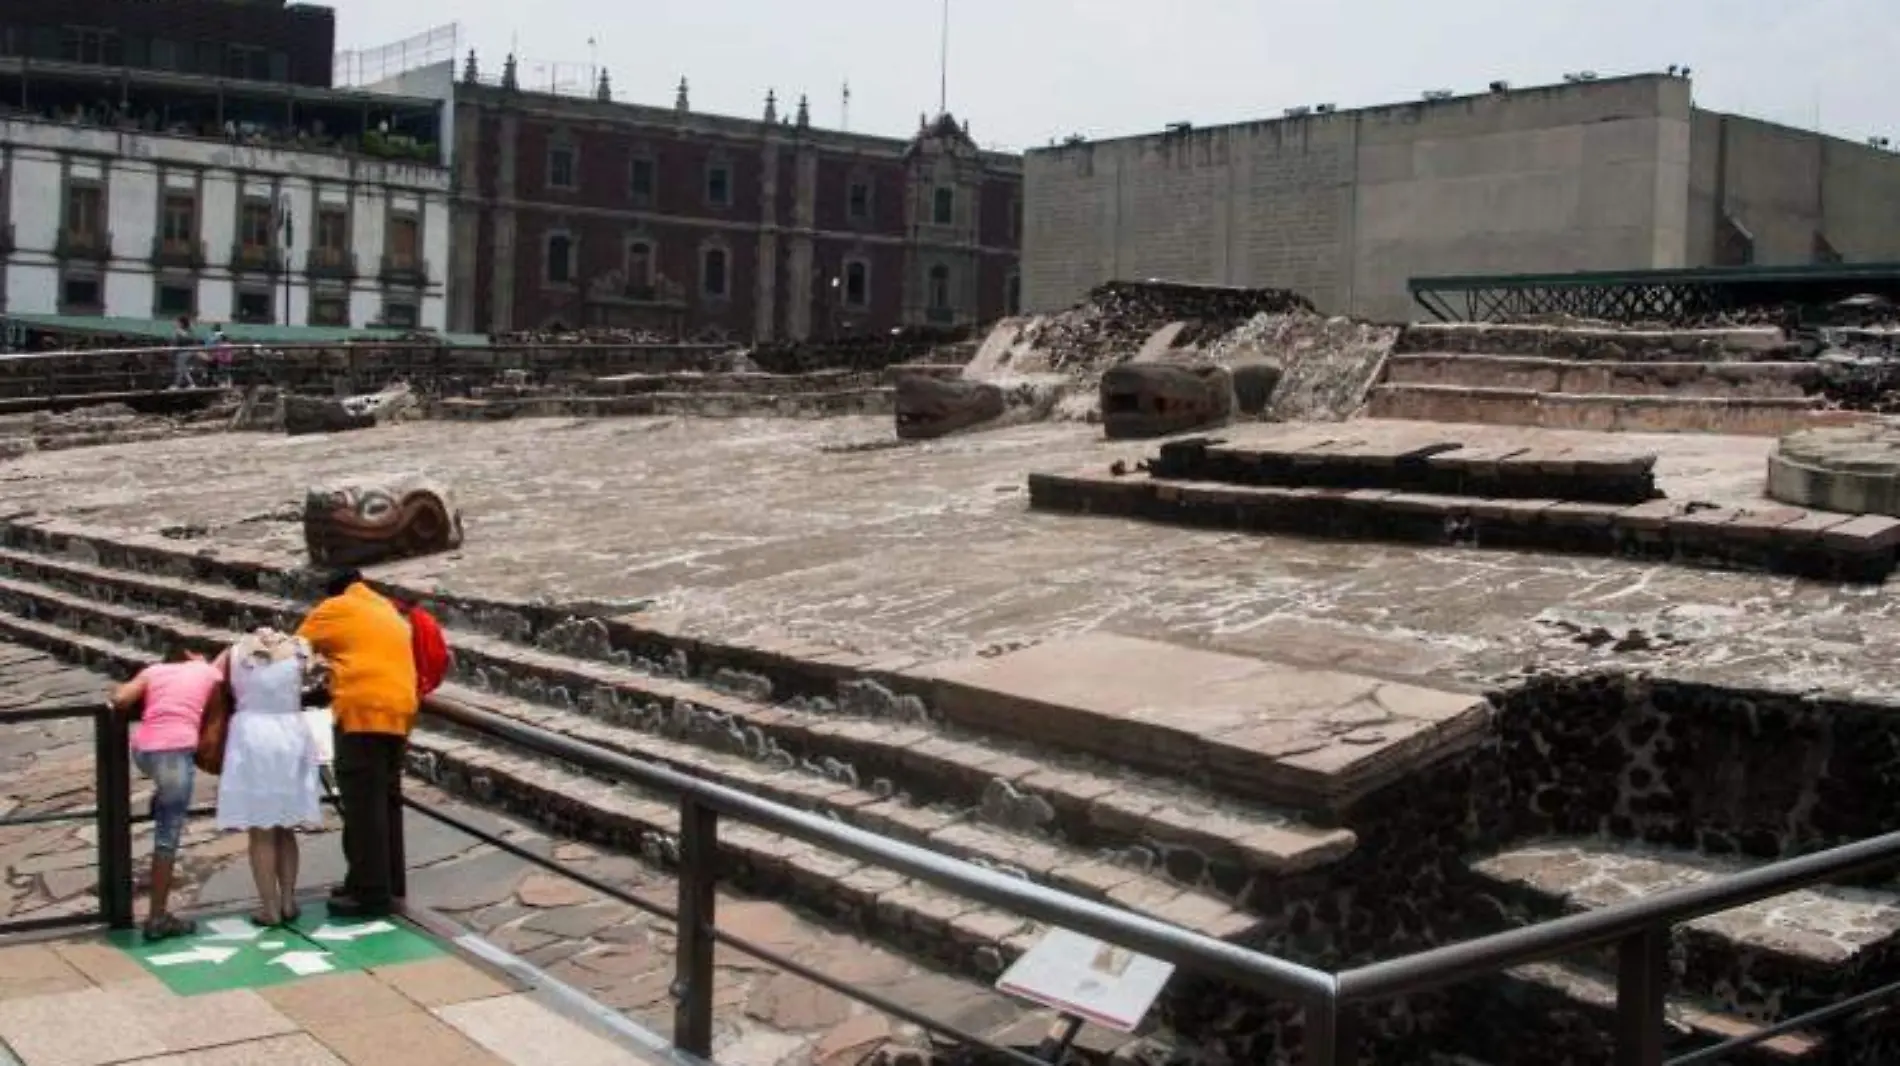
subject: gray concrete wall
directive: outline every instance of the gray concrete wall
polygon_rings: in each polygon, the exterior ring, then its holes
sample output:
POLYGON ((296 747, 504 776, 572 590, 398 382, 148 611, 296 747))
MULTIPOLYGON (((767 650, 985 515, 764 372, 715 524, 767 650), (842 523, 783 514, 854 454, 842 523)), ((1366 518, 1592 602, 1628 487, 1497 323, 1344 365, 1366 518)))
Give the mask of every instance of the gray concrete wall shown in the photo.
POLYGON ((1094 283, 1117 278, 1293 288, 1328 310, 1396 321, 1414 316, 1405 281, 1418 274, 1542 272, 1683 265, 1689 223, 1690 109, 1687 81, 1655 76, 1484 95, 1037 150, 1025 157, 1024 302, 1034 312, 1074 304, 1094 283))
POLYGON ((1691 265, 1740 265, 1739 247, 1722 242, 1723 218, 1752 238, 1752 262, 1765 266, 1814 263, 1819 236, 1847 261, 1900 261, 1900 154, 1812 132, 1714 112, 1696 111, 1693 122, 1688 259, 1691 265))

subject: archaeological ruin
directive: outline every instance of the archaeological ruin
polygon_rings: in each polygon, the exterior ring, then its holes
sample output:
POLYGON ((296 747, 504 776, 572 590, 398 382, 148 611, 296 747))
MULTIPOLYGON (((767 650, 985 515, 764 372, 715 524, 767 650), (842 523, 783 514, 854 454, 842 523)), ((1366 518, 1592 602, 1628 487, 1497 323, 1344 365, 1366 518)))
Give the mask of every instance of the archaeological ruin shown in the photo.
MULTIPOLYGON (((233 390, 151 392, 169 353, 33 355, 0 367, 0 639, 122 676, 176 641, 211 652, 254 625, 293 626, 318 593, 321 563, 361 562, 379 587, 428 606, 447 626, 455 671, 438 696, 1331 973, 1646 898, 1890 831, 1900 820, 1900 614, 1885 583, 1900 557, 1897 316, 1877 309, 1728 306, 1584 320, 1558 313, 1385 325, 1323 314, 1294 292, 1119 281, 1053 313, 1005 319, 984 332, 777 345, 374 342, 250 351, 233 390)), ((1679 923, 1666 946, 1664 1045, 1673 1055, 1755 1035, 1723 1062, 1893 1063, 1900 1035, 1884 1002, 1785 1032, 1778 1024, 1894 981, 1900 896, 1885 869, 1679 923)), ((1613 1062, 1619 964, 1611 943, 1359 1007, 1360 1062, 1484 1066, 1613 1062)), ((736 824, 720 828, 721 877, 945 972, 990 982, 1047 929, 857 861, 736 824)), ((680 862, 678 804, 425 718, 409 753, 414 777, 651 870, 680 862)), ((1214 1064, 1304 1062, 1309 1020, 1293 1005, 1181 971, 1140 1031, 1078 1048, 1086 1062, 1214 1064)), ((0 908, 38 905, 38 883, 20 882, 0 908)))

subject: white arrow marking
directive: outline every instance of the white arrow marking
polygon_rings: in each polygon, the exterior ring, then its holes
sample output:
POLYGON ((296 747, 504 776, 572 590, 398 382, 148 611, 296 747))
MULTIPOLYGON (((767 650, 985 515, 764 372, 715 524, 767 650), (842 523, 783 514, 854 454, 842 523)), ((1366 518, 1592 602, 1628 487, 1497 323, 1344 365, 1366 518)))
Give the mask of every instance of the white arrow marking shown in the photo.
POLYGON ((151 965, 162 967, 189 963, 206 962, 220 964, 238 953, 238 949, 234 948, 200 945, 186 951, 150 956, 146 959, 151 965))
POLYGON ((327 953, 310 951, 285 952, 270 960, 270 965, 282 965, 298 976, 309 976, 329 972, 334 968, 329 962, 327 953))
POLYGON ((286 943, 280 940, 272 940, 270 941, 260 941, 257 946, 261 949, 272 950, 279 950, 285 947, 286 943))
POLYGON ((207 923, 209 932, 202 937, 208 940, 249 942, 256 939, 264 931, 244 919, 215 919, 207 923))
POLYGON ((310 935, 313 940, 339 942, 348 942, 367 936, 397 931, 395 926, 390 922, 378 920, 364 924, 338 927, 326 924, 310 935))

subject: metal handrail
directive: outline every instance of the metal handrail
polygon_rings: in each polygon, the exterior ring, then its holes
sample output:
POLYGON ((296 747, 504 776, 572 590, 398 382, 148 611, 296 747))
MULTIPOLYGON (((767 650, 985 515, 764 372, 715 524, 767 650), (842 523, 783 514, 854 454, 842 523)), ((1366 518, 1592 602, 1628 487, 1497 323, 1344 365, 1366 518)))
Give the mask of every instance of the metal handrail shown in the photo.
POLYGON ((502 737, 520 746, 634 784, 674 794, 712 811, 922 880, 970 898, 1117 943, 1152 957, 1222 977, 1251 989, 1308 1003, 1335 995, 1335 978, 1322 971, 1241 947, 1161 921, 1100 904, 809 813, 444 698, 429 697, 424 712, 479 732, 502 737))
MULTIPOLYGON (((1356 1006, 1422 991, 1611 943, 1618 944, 1617 1031, 1619 1066, 1661 1066, 1669 932, 1674 925, 1900 861, 1900 831, 1606 908, 1330 974, 1121 909, 1090 901, 436 695, 424 702, 431 717, 602 776, 680 798, 676 1046, 703 1056, 711 1049, 712 945, 722 941, 749 951, 756 947, 718 931, 713 914, 719 817, 726 816, 891 870, 975 900, 1122 945, 1166 962, 1301 1006, 1306 1014, 1304 1061, 1309 1066, 1340 1066, 1357 1061, 1356 1006)), ((100 912, 0 925, 10 932, 99 921, 123 928, 132 918, 129 781, 126 718, 93 706, 76 705, 0 713, 0 725, 93 716, 99 788, 95 810, 59 812, 65 819, 93 819, 99 825, 100 912)), ((1703 1062, 1809 1024, 1851 1014, 1900 989, 1897 982, 1690 1053, 1679 1061, 1703 1062)), ((453 818, 412 803, 425 813, 457 825, 453 818)))
POLYGON ((1900 860, 1900 832, 1894 832, 1604 908, 1347 970, 1337 975, 1339 999, 1349 1003, 1388 998, 1424 990, 1609 943, 1657 927, 1668 927, 1900 860))

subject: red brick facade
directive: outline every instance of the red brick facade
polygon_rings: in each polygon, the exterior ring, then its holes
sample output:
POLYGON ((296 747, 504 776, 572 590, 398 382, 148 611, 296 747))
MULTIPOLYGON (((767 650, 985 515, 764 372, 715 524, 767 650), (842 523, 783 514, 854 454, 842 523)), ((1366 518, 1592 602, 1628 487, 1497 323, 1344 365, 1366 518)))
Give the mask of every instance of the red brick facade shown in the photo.
POLYGON ((449 291, 452 329, 495 332, 561 325, 635 327, 740 340, 823 338, 928 323, 974 325, 1010 312, 1020 239, 1021 167, 1018 157, 980 151, 956 122, 942 117, 906 141, 812 129, 805 121, 745 120, 464 83, 457 88, 455 226, 449 291), (950 209, 947 225, 936 222, 939 205, 950 209))

